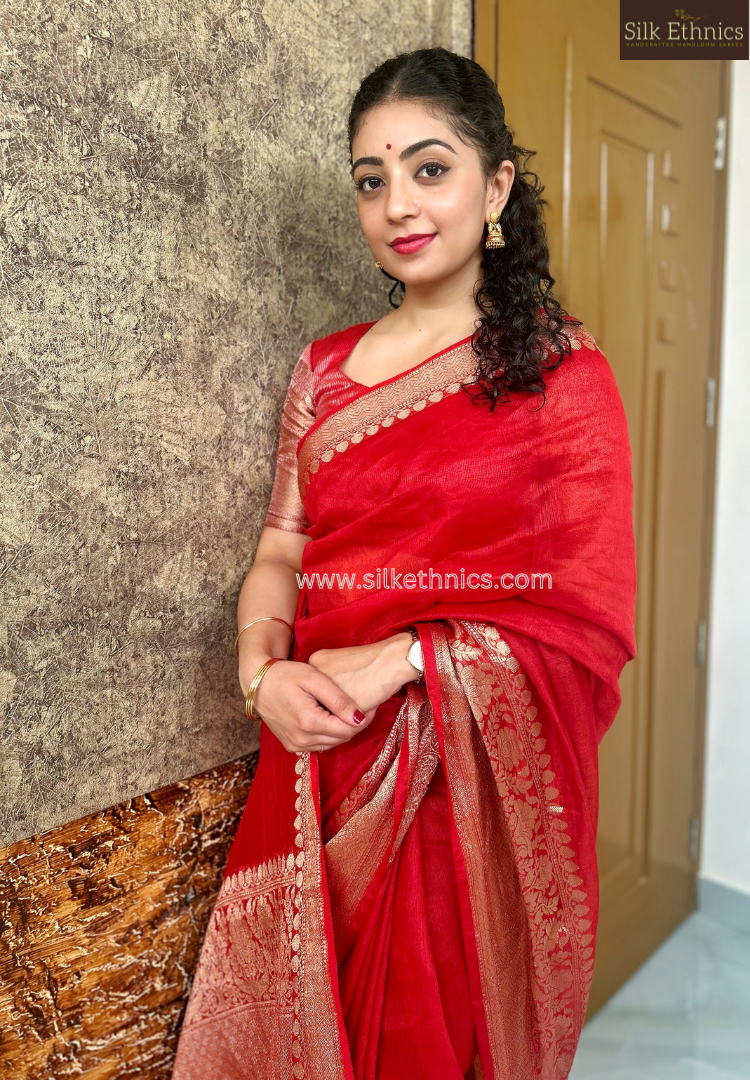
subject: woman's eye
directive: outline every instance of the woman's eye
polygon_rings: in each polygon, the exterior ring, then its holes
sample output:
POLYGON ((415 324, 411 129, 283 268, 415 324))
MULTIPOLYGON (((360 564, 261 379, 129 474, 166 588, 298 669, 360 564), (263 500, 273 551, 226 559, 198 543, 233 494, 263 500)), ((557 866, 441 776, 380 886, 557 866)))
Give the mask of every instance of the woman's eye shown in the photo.
POLYGON ((356 182, 356 186, 358 190, 366 192, 377 190, 378 188, 367 186, 372 183, 378 184, 382 182, 380 178, 372 176, 368 176, 361 179, 356 182))
MULTIPOLYGON (((441 174, 449 172, 450 167, 436 161, 426 163, 419 168, 416 175, 426 174, 426 179, 437 179, 441 174)), ((380 177, 374 176, 366 176, 354 182, 358 191, 367 192, 373 192, 378 190, 383 185, 384 181, 380 177)))
POLYGON ((419 170, 417 175, 425 170, 428 170, 428 178, 435 178, 443 173, 448 171, 449 167, 437 162, 427 162, 419 170))

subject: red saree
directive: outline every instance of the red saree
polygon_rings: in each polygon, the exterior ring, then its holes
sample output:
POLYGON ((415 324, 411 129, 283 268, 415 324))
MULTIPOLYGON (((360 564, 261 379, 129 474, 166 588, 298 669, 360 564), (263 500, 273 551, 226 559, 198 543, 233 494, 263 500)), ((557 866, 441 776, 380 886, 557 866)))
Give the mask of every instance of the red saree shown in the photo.
POLYGON ((369 322, 314 342, 304 351, 289 385, 269 525, 307 532, 293 659, 305 661, 316 648, 366 643, 416 624, 425 655, 426 683, 409 684, 380 707, 372 724, 348 744, 321 754, 291 754, 262 726, 260 762, 205 941, 178 1046, 174 1080, 302 1080, 458 1080, 479 1075, 496 1080, 563 1080, 569 1073, 585 1012, 594 956, 598 903, 595 839, 597 812, 597 744, 618 712, 620 669, 636 654, 633 631, 635 580, 630 452, 624 411, 609 364, 582 327, 570 327, 572 354, 547 376, 547 400, 515 393, 491 414, 460 389, 475 375, 475 357, 467 340, 372 388, 352 383, 338 370, 369 322), (295 435, 296 461, 284 444, 284 427, 295 435))

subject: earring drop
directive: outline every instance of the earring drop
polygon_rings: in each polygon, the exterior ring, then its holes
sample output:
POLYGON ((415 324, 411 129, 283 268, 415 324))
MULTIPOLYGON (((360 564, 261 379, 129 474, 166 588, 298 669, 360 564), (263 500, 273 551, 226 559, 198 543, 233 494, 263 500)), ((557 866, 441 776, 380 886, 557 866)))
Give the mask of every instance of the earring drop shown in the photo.
POLYGON ((488 232, 485 243, 486 249, 490 250, 505 247, 505 241, 500 223, 500 214, 496 211, 492 211, 490 215, 490 221, 488 225, 488 232))
POLYGON ((378 269, 383 270, 384 268, 383 264, 377 260, 376 260, 375 264, 378 269))

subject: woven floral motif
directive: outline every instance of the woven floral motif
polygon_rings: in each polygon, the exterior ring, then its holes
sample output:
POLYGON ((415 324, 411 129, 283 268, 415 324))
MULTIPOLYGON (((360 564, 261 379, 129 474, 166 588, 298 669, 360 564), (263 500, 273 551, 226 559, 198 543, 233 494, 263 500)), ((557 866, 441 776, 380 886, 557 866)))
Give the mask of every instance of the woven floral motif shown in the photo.
POLYGON ((583 1020, 593 967, 594 938, 587 898, 566 823, 542 721, 528 679, 498 630, 493 625, 454 621, 455 635, 448 640, 456 670, 483 736, 512 839, 517 870, 526 907, 533 954, 535 1004, 546 1063, 542 1074, 551 1078, 567 1076, 583 1020))

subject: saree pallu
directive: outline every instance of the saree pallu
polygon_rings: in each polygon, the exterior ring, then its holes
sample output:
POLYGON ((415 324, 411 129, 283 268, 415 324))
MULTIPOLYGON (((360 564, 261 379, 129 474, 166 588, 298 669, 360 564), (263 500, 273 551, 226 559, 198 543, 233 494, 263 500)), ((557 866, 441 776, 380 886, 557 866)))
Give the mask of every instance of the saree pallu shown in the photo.
MULTIPOLYGON (((635 575, 629 442, 624 412, 610 367, 588 333, 577 327, 570 331, 572 355, 547 376, 546 402, 520 394, 493 413, 472 403, 460 387, 473 379, 475 358, 466 342, 438 354, 411 371, 363 391, 313 424, 298 446, 299 483, 310 522, 292 659, 307 660, 315 649, 373 642, 410 625, 417 626, 425 658, 425 683, 409 684, 379 707, 371 726, 326 754, 291 754, 262 726, 260 762, 203 947, 180 1038, 174 1080, 308 1077, 323 1080, 397 1080, 414 1077, 564 1080, 568 1076, 585 1012, 594 958, 598 900, 595 842, 597 811, 597 745, 620 706, 618 674, 635 652, 633 629, 635 575), (534 574, 549 575, 550 584, 531 589, 534 574)), ((336 349, 347 356, 361 327, 313 343, 313 364, 336 349)))

